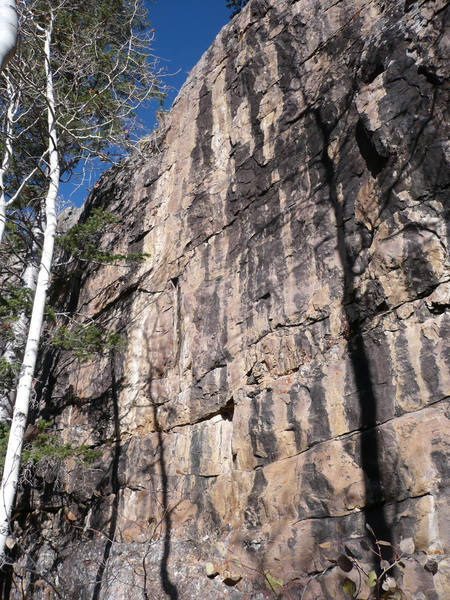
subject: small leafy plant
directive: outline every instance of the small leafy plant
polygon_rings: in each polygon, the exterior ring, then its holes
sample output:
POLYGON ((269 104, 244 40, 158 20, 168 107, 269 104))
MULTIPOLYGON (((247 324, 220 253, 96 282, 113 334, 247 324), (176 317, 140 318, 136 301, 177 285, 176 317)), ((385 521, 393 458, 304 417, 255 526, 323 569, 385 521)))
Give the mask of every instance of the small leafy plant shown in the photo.
POLYGON ((282 589, 283 585, 283 581, 281 578, 277 578, 268 571, 266 571, 265 573, 264 571, 265 582, 266 588, 275 593, 276 593, 282 589))
POLYGON ((361 541, 361 545, 366 551, 370 551, 375 555, 379 565, 379 573, 374 570, 367 571, 362 565, 360 561, 348 547, 344 546, 345 553, 338 556, 335 562, 345 573, 356 572, 358 576, 358 584, 348 577, 344 579, 342 587, 344 593, 352 598, 360 600, 406 600, 406 597, 399 584, 395 576, 395 572, 397 568, 405 568, 401 560, 404 553, 398 551, 394 545, 387 541, 377 539, 373 529, 367 524, 366 526, 374 540, 375 549, 369 546, 365 541, 361 541), (393 558, 389 561, 383 557, 382 548, 388 548, 393 558), (366 592, 362 592, 363 582, 369 590, 369 596, 366 592))

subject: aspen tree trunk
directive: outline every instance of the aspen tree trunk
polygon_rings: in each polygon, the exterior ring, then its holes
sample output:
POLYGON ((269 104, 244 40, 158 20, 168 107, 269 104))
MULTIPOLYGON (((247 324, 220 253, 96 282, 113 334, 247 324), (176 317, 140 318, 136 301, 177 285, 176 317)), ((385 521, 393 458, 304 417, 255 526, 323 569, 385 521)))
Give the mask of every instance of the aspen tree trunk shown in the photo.
POLYGON ((0 0, 0 71, 5 67, 7 62, 14 52, 16 45, 18 24, 16 0, 0 0))
MULTIPOLYGON (((2 244, 6 226, 8 206, 12 204, 16 195, 7 200, 5 192, 5 178, 8 172, 13 152, 12 142, 14 133, 13 127, 19 104, 19 96, 16 92, 8 76, 4 75, 7 84, 8 104, 5 131, 5 144, 2 162, 0 168, 0 245, 2 244)), ((13 339, 6 344, 2 357, 9 364, 17 363, 26 341, 29 319, 25 311, 22 312, 12 326, 12 335, 13 339)), ((33 240, 31 250, 27 259, 27 263, 21 278, 24 287, 31 292, 35 291, 38 272, 37 245, 33 240)), ((11 420, 13 404, 12 394, 0 389, 0 422, 5 423, 11 420)), ((40 227, 34 226, 32 240, 38 239, 41 235, 40 227)), ((24 177, 22 184, 27 181, 28 177, 24 177)), ((17 192, 20 192, 20 185, 17 192)))
POLYGON ((1 198, 0 201, 0 245, 1 245, 6 224, 6 203, 4 203, 1 198))
MULTIPOLYGON (((13 339, 7 343, 1 358, 11 365, 18 362, 26 341, 29 321, 29 315, 23 310, 12 326, 12 333, 13 339)), ((35 292, 38 273, 37 252, 37 245, 34 241, 27 265, 21 278, 24 287, 32 293, 35 292)), ((14 403, 14 394, 0 390, 0 423, 6 423, 11 420, 14 403)), ((35 232, 36 238, 40 232, 35 232)))
POLYGON ((45 204, 46 222, 41 260, 24 356, 17 388, 13 419, 10 432, 0 492, 0 560, 4 560, 6 540, 8 535, 10 519, 14 502, 18 481, 23 440, 27 419, 33 380, 45 307, 46 295, 49 284, 57 222, 56 213, 56 203, 59 187, 60 171, 57 136, 55 126, 55 108, 53 80, 50 62, 50 46, 52 34, 53 18, 51 13, 49 26, 45 33, 45 44, 46 94, 48 105, 48 132, 49 146, 48 150, 49 162, 49 186, 46 197, 45 204))
MULTIPOLYGON (((9 167, 12 151, 13 120, 17 110, 17 105, 12 84, 7 77, 7 84, 8 100, 9 100, 6 118, 5 143, 4 153, 2 163, 0 169, 0 246, 2 242, 6 224, 6 209, 9 203, 6 199, 4 187, 4 179, 9 167)), ((1 26, 0 24, 0 40, 1 38, 1 26)))

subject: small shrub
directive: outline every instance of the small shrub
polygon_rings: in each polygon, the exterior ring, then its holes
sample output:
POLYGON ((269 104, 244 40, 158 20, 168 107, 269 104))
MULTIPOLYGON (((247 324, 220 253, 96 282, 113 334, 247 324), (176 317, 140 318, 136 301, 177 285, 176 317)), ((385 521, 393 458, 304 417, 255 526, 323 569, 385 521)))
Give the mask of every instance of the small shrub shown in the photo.
POLYGON ((345 594, 352 598, 360 600, 406 600, 406 596, 401 589, 400 585, 395 576, 395 569, 398 568, 402 569, 404 566, 401 560, 403 555, 391 543, 377 538, 372 528, 368 524, 366 526, 374 540, 375 549, 369 547, 365 542, 361 544, 366 550, 369 549, 373 552, 379 565, 379 575, 375 570, 366 571, 361 562, 347 546, 344 546, 345 554, 341 554, 334 563, 338 566, 346 573, 356 571, 358 578, 358 584, 348 577, 343 580, 342 588, 345 594), (383 558, 382 547, 389 548, 393 557, 390 561, 383 558), (369 594, 361 595, 363 582, 369 590, 369 594))
POLYGON ((70 256, 81 261, 104 264, 109 264, 122 261, 133 262, 142 262, 148 255, 144 253, 117 254, 100 247, 100 241, 103 234, 120 221, 111 213, 98 209, 93 209, 91 214, 84 223, 80 223, 71 228, 68 232, 57 238, 56 242, 58 246, 70 256))
MULTIPOLYGON (((101 456, 101 452, 85 445, 75 446, 69 443, 61 444, 55 434, 50 431, 50 423, 44 420, 39 420, 35 425, 36 430, 33 439, 25 443, 22 455, 22 468, 37 467, 49 462, 53 464, 60 463, 69 458, 73 458, 81 465, 87 467, 97 460, 101 456)), ((0 423, 0 469, 3 470, 9 434, 9 428, 5 423, 0 423)))
POLYGON ((112 332, 106 332, 100 327, 92 323, 87 325, 75 324, 71 326, 62 326, 56 332, 51 342, 53 347, 72 352, 81 362, 89 361, 95 354, 102 354, 106 351, 111 350, 117 350, 123 347, 125 341, 119 334, 112 332))

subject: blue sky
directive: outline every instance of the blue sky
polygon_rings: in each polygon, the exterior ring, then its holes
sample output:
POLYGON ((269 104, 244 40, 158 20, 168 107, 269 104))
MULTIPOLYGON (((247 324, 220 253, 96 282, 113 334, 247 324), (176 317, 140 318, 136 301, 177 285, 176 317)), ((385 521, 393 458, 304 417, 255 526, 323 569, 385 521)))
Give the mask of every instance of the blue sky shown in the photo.
MULTIPOLYGON (((230 12, 226 7, 226 0, 145 0, 145 4, 148 10, 150 22, 155 31, 155 37, 153 45, 154 54, 161 59, 160 64, 167 72, 164 82, 170 89, 163 108, 169 108, 190 71, 210 45, 224 24, 229 22, 230 12)), ((85 185, 73 193, 73 183, 61 185, 62 196, 67 197, 72 193, 70 201, 78 206, 84 201, 90 189, 85 185)), ((141 112, 141 117, 145 124, 152 130, 154 123, 154 115, 158 105, 152 107, 141 112)))
POLYGON ((167 67, 169 73, 180 72, 175 76, 167 78, 166 83, 176 89, 171 91, 166 108, 168 108, 185 80, 188 73, 198 61, 203 53, 210 45, 224 24, 229 22, 230 11, 226 7, 226 0, 146 0, 145 4, 149 12, 149 19, 155 30, 155 39, 154 46, 155 54, 163 60, 161 64, 167 67))

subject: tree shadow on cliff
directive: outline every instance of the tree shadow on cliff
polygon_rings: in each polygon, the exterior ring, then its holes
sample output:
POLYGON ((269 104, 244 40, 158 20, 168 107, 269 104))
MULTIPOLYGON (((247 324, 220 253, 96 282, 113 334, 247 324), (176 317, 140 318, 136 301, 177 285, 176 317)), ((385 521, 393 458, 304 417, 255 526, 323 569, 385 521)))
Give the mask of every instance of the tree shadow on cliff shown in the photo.
POLYGON ((328 156, 331 145, 331 134, 335 126, 349 111, 354 99, 354 92, 349 95, 347 106, 332 125, 326 123, 320 108, 315 108, 312 112, 323 140, 323 148, 320 160, 325 171, 325 181, 328 187, 330 202, 334 210, 337 232, 337 248, 343 272, 344 284, 344 295, 342 303, 348 329, 346 333, 349 355, 357 391, 360 414, 360 459, 364 477, 366 503, 364 509, 365 523, 374 530, 379 538, 391 543, 392 539, 391 529, 384 512, 384 496, 380 446, 377 429, 377 402, 369 358, 363 335, 362 320, 358 305, 354 302, 355 286, 355 277, 352 268, 354 262, 348 248, 345 225, 345 203, 339 201, 337 187, 337 177, 333 160, 328 156))
POLYGON ((171 543, 172 521, 171 513, 172 509, 169 505, 169 483, 164 448, 163 431, 159 422, 158 413, 158 405, 152 394, 151 385, 153 379, 151 366, 149 366, 150 372, 148 390, 148 395, 152 408, 154 427, 157 434, 158 444, 160 474, 161 488, 161 501, 163 514, 164 528, 163 551, 160 564, 160 577, 161 585, 166 595, 172 600, 178 600, 179 596, 177 586, 171 581, 168 567, 171 550, 171 543))
MULTIPOLYGON (((318 129, 321 133, 323 144, 321 155, 321 163, 325 171, 325 180, 336 220, 337 236, 337 248, 343 273, 344 285, 344 293, 342 305, 347 324, 348 350, 358 397, 361 435, 359 453, 364 476, 366 504, 364 510, 365 522, 375 533, 378 539, 382 539, 392 543, 392 531, 386 515, 386 490, 384 480, 388 482, 389 476, 384 477, 381 447, 377 429, 380 423, 377 417, 379 411, 377 395, 375 389, 370 357, 364 335, 364 321, 367 321, 368 312, 355 297, 357 290, 355 268, 355 258, 351 251, 351 242, 347 237, 347 223, 349 216, 345 214, 347 200, 340 201, 337 188, 338 174, 336 166, 329 154, 332 134, 341 119, 349 117, 354 99, 355 92, 349 94, 346 106, 331 124, 327 123, 319 107, 312 111, 318 129)), ((392 204, 396 187, 402 180, 415 161, 414 168, 418 168, 425 159, 426 149, 418 152, 419 146, 424 144, 422 137, 434 115, 436 102, 436 93, 434 89, 432 96, 428 114, 412 136, 408 151, 402 161, 397 161, 395 172, 391 175, 392 169, 383 170, 388 163, 388 158, 381 160, 362 128, 361 120, 356 124, 355 136, 361 156, 374 177, 378 177, 381 201, 376 214, 377 222, 387 210, 395 210, 392 204)), ((351 134, 347 133, 345 139, 340 140, 339 155, 346 157, 345 147, 352 143, 351 134)), ((373 316, 388 309, 382 297, 380 306, 371 306, 369 311, 373 316)), ((384 546, 385 558, 392 558, 392 549, 384 546)), ((372 243, 376 227, 375 222, 370 233, 372 243)), ((344 129, 353 130, 350 121, 344 129)), ((389 516, 389 522, 395 520, 395 514, 389 516)), ((362 270, 367 267, 363 263, 362 270)))
POLYGON ((163 547, 159 572, 161 586, 166 595, 172 600, 178 600, 179 594, 177 586, 172 582, 169 572, 169 561, 171 552, 172 522, 172 514, 173 506, 169 506, 169 479, 167 471, 167 465, 164 446, 163 431, 158 414, 158 402, 152 390, 152 384, 155 378, 155 367, 151 360, 152 348, 151 340, 157 329, 158 320, 156 319, 151 330, 144 332, 144 337, 146 350, 148 375, 146 385, 145 396, 148 401, 147 407, 151 410, 153 421, 153 428, 157 436, 157 451, 159 455, 158 461, 160 472, 162 517, 160 522, 164 525, 163 547))
POLYGON ((120 487, 118 474, 121 451, 121 435, 119 415, 118 394, 115 364, 115 353, 111 352, 110 358, 111 380, 111 395, 113 410, 114 432, 114 449, 111 470, 111 485, 113 498, 109 528, 102 561, 97 572, 92 600, 99 600, 101 591, 104 580, 105 571, 111 552, 112 547, 115 539, 117 526, 120 495, 120 487))

